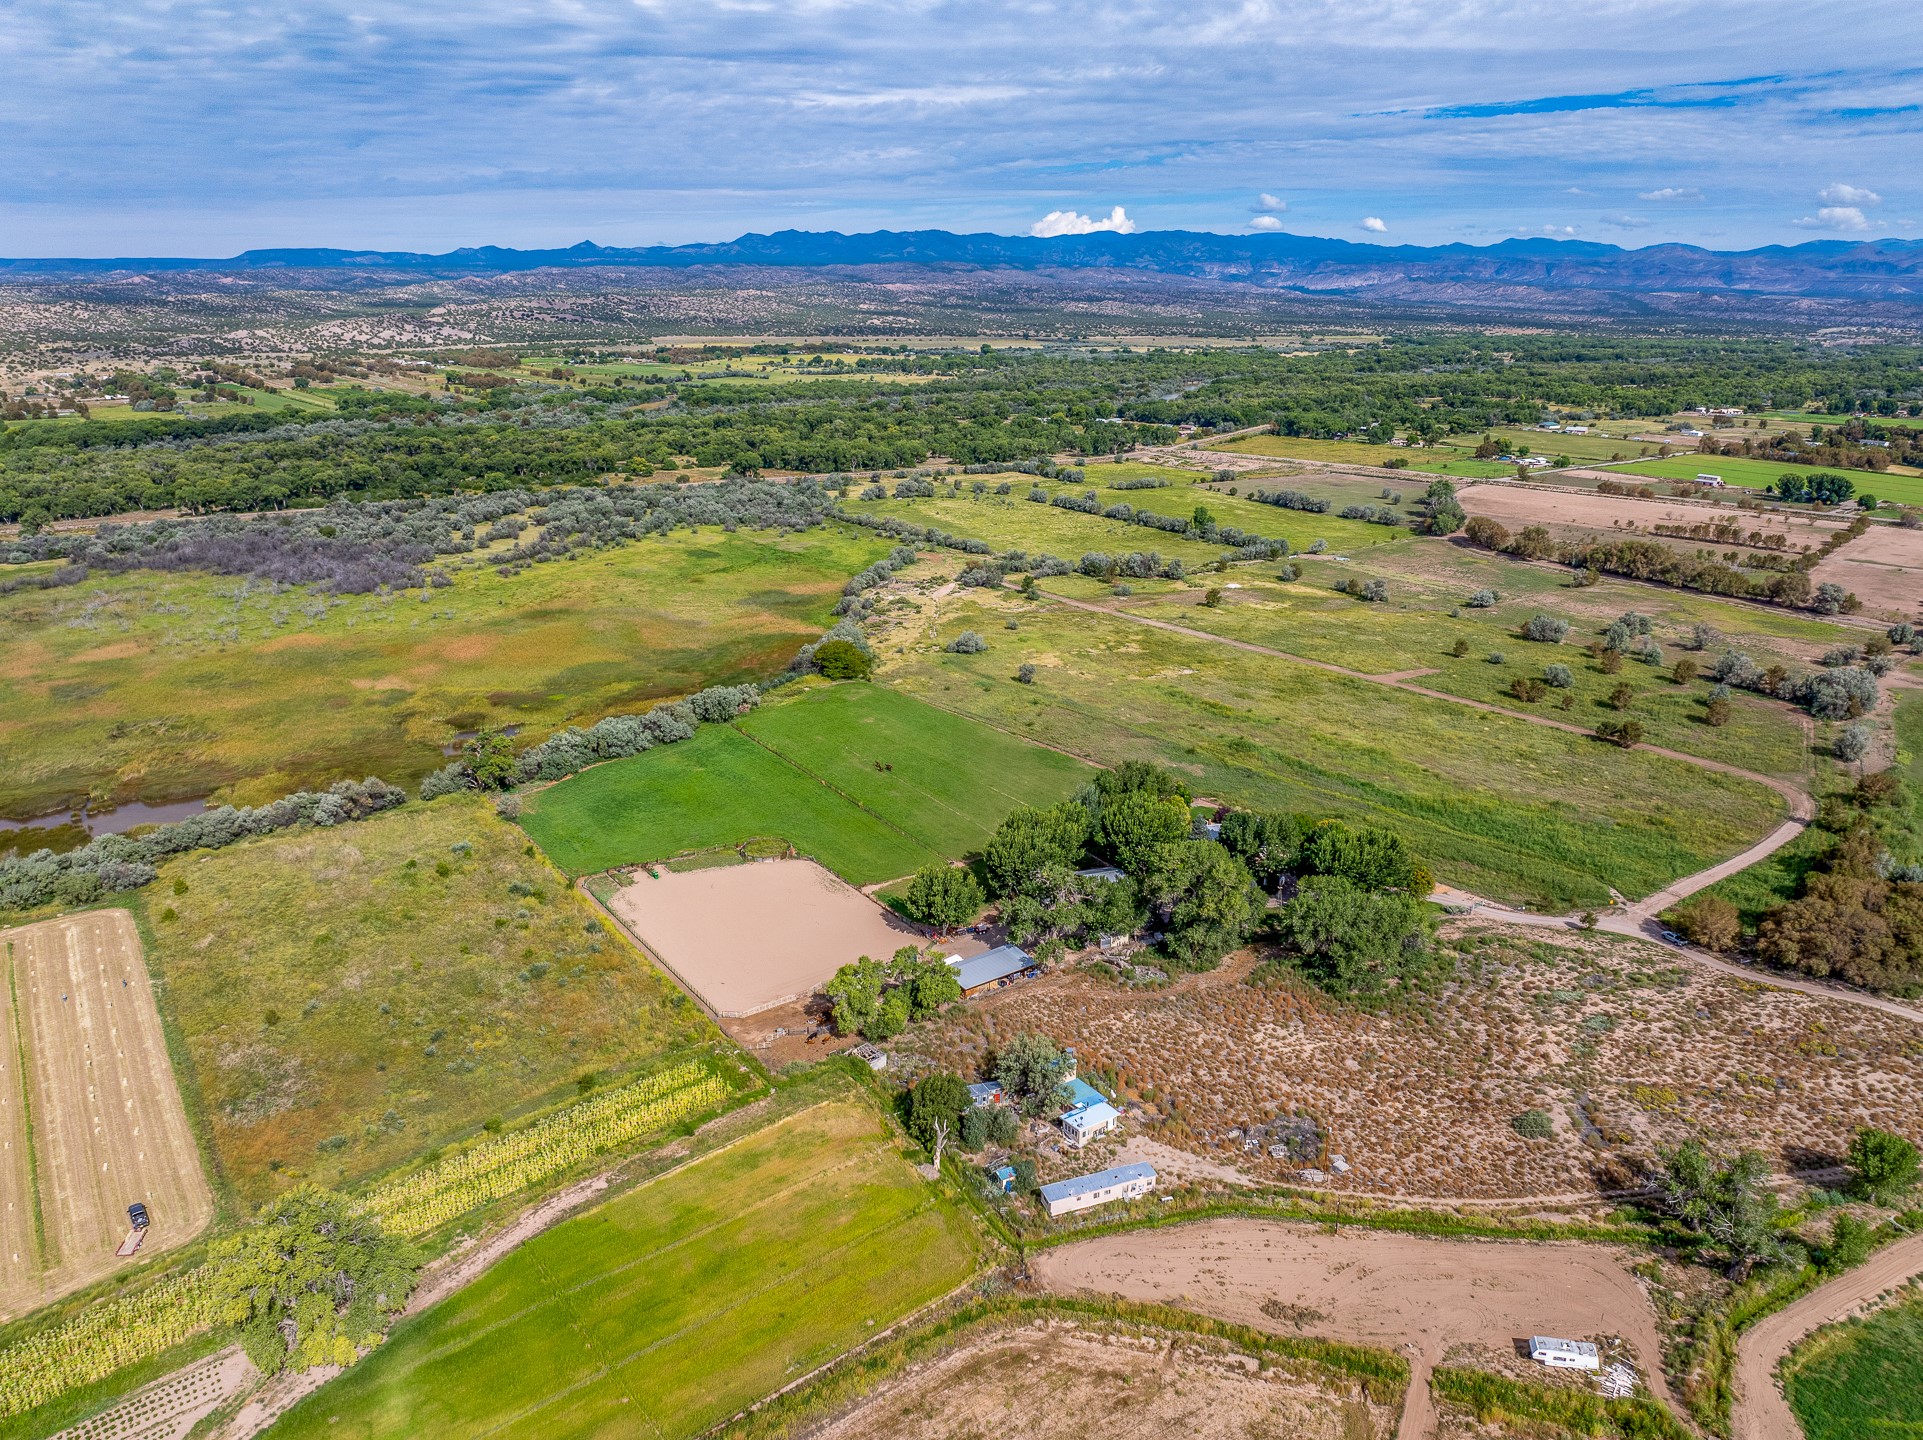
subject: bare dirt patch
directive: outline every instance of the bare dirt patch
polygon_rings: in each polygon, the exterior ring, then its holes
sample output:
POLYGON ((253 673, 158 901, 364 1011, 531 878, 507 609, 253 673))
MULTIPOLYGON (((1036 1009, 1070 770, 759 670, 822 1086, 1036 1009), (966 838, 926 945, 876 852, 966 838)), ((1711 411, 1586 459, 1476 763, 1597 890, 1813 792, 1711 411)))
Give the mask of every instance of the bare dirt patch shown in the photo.
POLYGON ((1253 1437, 1287 1437, 1291 1440, 1364 1440, 1393 1433, 1394 1413, 1356 1393, 1339 1394, 1276 1368, 1261 1372, 1229 1348, 1182 1337, 1110 1333, 1078 1326, 1049 1325, 990 1333, 912 1369, 812 1435, 818 1440, 968 1440, 997 1435, 1052 1440, 1105 1440, 1117 1436, 1188 1436, 1203 1440, 1249 1440, 1253 1437))
POLYGON ((801 1003, 842 966, 864 955, 883 960, 901 946, 925 944, 927 935, 809 860, 772 860, 685 872, 639 870, 632 881, 609 897, 608 907, 669 970, 720 1016, 743 1017, 777 1006, 801 1003))
MULTIPOLYGON (((1597 531, 1638 534, 1642 538, 1663 539, 1653 531, 1655 526, 1690 526, 1727 521, 1740 525, 1745 534, 1751 530, 1786 536, 1790 552, 1818 546, 1842 525, 1838 521, 1779 511, 1744 511, 1731 504, 1692 503, 1673 499, 1650 500, 1603 495, 1587 490, 1480 484, 1471 484, 1459 490, 1459 498, 1467 514, 1492 518, 1513 529, 1532 524, 1544 525, 1560 537, 1597 531)), ((1696 547, 1702 541, 1678 541, 1696 547)))
MULTIPOLYGON (((1657 1146, 1700 1133, 1729 1148, 1762 1147, 1786 1170, 1833 1165, 1860 1124, 1903 1130, 1923 1103, 1923 1048, 1914 1021, 1689 965, 1673 953, 1628 937, 1535 931, 1478 920, 1452 922, 1442 933, 1457 974, 1402 1012, 1373 1013, 1264 971, 1249 981, 1230 968, 1145 991, 1067 968, 969 1003, 905 1036, 897 1047, 906 1070, 935 1065, 974 1079, 1013 1035, 1034 1030, 1077 1048, 1082 1067, 1123 1106, 1126 1131, 1260 1180, 1306 1182, 1369 1195, 1585 1203, 1613 1190, 1638 1186, 1657 1146), (1312 1121, 1322 1141, 1315 1155, 1271 1156, 1269 1129, 1312 1121), (1549 1140, 1524 1140, 1511 1122, 1538 1108, 1554 1126, 1549 1140), (1337 1175, 1329 1161, 1338 1154, 1353 1168, 1337 1175)), ((1074 1158, 1083 1170, 1108 1162, 1093 1151, 1074 1158)))
MULTIPOLYGON (((127 1230, 127 1204, 145 1202, 153 1219, 140 1258, 185 1244, 212 1220, 213 1202, 174 1078, 136 928, 125 910, 106 909, 0 932, 0 954, 7 962, 16 1005, 15 1028, 31 1114, 32 1145, 44 1242, 30 1276, 10 1255, 0 1319, 46 1302, 132 1262, 117 1260, 113 1252, 127 1230)), ((31 1207, 32 1199, 18 1190, 7 1197, 31 1207)))
POLYGON ((1837 583, 1858 595, 1869 614, 1912 620, 1923 614, 1923 530, 1911 530, 1889 525, 1874 525, 1862 536, 1846 544, 1813 568, 1812 579, 1818 583, 1837 583))
POLYGON ((1059 1293, 1090 1293, 1179 1306, 1271 1332, 1312 1334, 1367 1345, 1400 1348, 1417 1358, 1410 1405, 1427 1410, 1426 1371, 1455 1344, 1478 1343, 1500 1348, 1536 1333, 1588 1340, 1621 1336, 1646 1382, 1666 1396, 1656 1318, 1630 1268, 1632 1257, 1605 1246, 1457 1241, 1352 1228, 1338 1231, 1254 1220, 1222 1220, 1083 1241, 1047 1250, 1030 1260, 1036 1283, 1059 1293))

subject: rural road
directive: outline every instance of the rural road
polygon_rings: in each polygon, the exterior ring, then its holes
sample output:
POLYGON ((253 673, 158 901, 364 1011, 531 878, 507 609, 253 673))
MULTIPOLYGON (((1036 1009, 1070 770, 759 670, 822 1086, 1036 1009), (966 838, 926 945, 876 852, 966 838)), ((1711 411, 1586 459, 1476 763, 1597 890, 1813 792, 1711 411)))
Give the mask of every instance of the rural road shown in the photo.
POLYGON ((1914 1235, 1877 1251, 1862 1265, 1825 1284, 1788 1307, 1756 1323, 1741 1338, 1734 1381, 1733 1440, 1803 1440, 1803 1433, 1775 1380, 1776 1364, 1799 1340, 1813 1330, 1850 1317, 1885 1292, 1923 1274, 1923 1235, 1914 1235))

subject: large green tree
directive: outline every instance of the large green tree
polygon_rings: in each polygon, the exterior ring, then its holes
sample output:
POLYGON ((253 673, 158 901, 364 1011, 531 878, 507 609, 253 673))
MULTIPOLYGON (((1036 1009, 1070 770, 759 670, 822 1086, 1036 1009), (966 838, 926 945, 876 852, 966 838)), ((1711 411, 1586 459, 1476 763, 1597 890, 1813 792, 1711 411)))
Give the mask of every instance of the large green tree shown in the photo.
POLYGON ((1408 894, 1371 891, 1341 876, 1318 876, 1302 882, 1293 901, 1283 907, 1279 920, 1282 935, 1317 982, 1338 993, 1375 993, 1406 978, 1426 962, 1429 923, 1425 905, 1408 894))
POLYGON ((1336 819, 1319 823, 1306 838, 1301 849, 1302 868, 1309 874, 1340 877, 1368 890, 1399 889, 1425 895, 1431 886, 1426 874, 1399 833, 1385 828, 1368 826, 1353 828, 1336 819))
POLYGON ((1679 1223, 1729 1255, 1731 1272, 1740 1279, 1755 1264, 1780 1259, 1785 1251, 1775 1223, 1781 1206, 1769 1183, 1769 1162, 1759 1151, 1747 1150, 1727 1159, 1717 1155, 1699 1140, 1691 1139, 1672 1149, 1660 1151, 1662 1163, 1658 1186, 1662 1205, 1679 1223))
POLYGON ((969 870, 936 862, 917 871, 902 899, 902 907, 910 917, 945 934, 973 919, 985 903, 981 886, 969 870))
POLYGON ((1191 821, 1186 802, 1180 798, 1156 796, 1144 790, 1122 795, 1104 805, 1100 821, 1102 842, 1120 868, 1132 876, 1144 876, 1155 864, 1159 848, 1184 839, 1190 834, 1191 821))
POLYGON ((1291 816, 1232 810, 1221 822, 1219 836, 1221 845, 1245 864, 1257 882, 1265 888, 1271 888, 1296 860, 1301 840, 1300 829, 1291 816))
POLYGON ((1048 1037, 1034 1032, 1023 1032, 1012 1038, 997 1054, 994 1075, 1006 1098, 1025 1114, 1040 1115, 1057 1107, 1062 1101, 1062 1091, 1070 1061, 1048 1037))
POLYGON ((936 1072, 921 1078, 909 1093, 907 1127, 915 1139, 939 1159, 939 1148, 959 1139, 961 1116, 970 1108, 971 1098, 963 1081, 955 1075, 944 1072, 936 1072))
POLYGON ((986 847, 984 862, 993 894, 1006 897, 1023 891, 1041 872, 1053 868, 1073 868, 1088 839, 1090 825, 1088 809, 1071 801, 1044 808, 1020 806, 1004 820, 986 847))
POLYGON ((1895 1204, 1919 1183, 1919 1148, 1904 1136, 1872 1127, 1862 1127, 1853 1135, 1847 1159, 1859 1194, 1879 1204, 1895 1204))
POLYGON ((308 1183, 289 1192, 262 1210, 258 1223, 212 1245, 209 1260, 220 1320, 235 1329, 249 1357, 268 1376, 289 1366, 352 1365, 361 1352, 376 1343, 413 1288, 417 1259, 403 1242, 384 1233, 379 1221, 337 1193, 308 1183))
POLYGON ((1158 847, 1144 885, 1152 905, 1164 919, 1164 950, 1186 969, 1206 969, 1218 964, 1224 956, 1246 942, 1265 913, 1266 899, 1242 862, 1217 843, 1206 840, 1184 840, 1158 847))

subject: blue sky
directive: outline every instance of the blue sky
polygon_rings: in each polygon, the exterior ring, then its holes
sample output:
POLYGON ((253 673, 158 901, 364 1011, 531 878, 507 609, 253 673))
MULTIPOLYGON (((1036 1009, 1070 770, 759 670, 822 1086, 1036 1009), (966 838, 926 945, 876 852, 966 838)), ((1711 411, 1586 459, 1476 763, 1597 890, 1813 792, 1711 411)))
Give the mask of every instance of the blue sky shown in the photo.
POLYGON ((1637 245, 1679 240, 1722 248, 1923 233, 1923 4, 1668 0, 1353 0, 1010 3, 996 0, 461 0, 448 4, 339 0, 0 0, 1 255, 226 254, 253 246, 314 244, 438 250, 464 244, 673 243, 783 228, 1056 231, 1096 227, 1304 232, 1386 243, 1490 242, 1513 235, 1553 235, 1637 245))

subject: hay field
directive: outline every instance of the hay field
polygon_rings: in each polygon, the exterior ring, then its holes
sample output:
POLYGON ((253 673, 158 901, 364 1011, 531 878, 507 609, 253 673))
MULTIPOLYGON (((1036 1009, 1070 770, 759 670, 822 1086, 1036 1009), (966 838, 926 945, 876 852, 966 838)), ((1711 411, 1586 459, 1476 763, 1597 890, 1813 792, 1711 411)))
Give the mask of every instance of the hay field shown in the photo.
POLYGON ((607 899, 608 908, 685 984, 722 1016, 736 1018, 807 998, 840 967, 863 955, 884 960, 902 946, 923 943, 925 934, 808 860, 772 860, 682 872, 639 873, 607 899))
POLYGON ((1609 468, 1625 476, 1645 476, 1670 479, 1693 479, 1697 473, 1719 474, 1727 484, 1759 489, 1774 483, 1783 474, 1842 474, 1854 484, 1856 491, 1874 494, 1878 499, 1914 505, 1923 504, 1923 477, 1908 474, 1844 469, 1749 458, 1692 454, 1660 459, 1642 459, 1609 468))
POLYGON ((371 774, 405 784, 446 762, 441 747, 461 731, 514 723, 536 736, 718 683, 765 677, 826 626, 845 579, 887 551, 882 539, 820 529, 790 536, 682 532, 534 566, 506 578, 489 569, 462 569, 452 587, 397 596, 332 597, 237 579, 140 571, 60 590, 0 596, 0 815, 28 819, 80 801, 175 800, 208 794, 254 804, 298 789, 371 774))
POLYGON ((909 1166, 883 1118, 867 1099, 849 1090, 532 1238, 466 1288, 396 1329, 384 1346, 286 1415, 274 1432, 289 1439, 367 1440, 390 1436, 421 1440, 509 1433, 530 1440, 588 1435, 694 1436, 962 1283, 976 1267, 980 1242, 948 1188, 929 1185, 909 1166))
POLYGON ((188 1243, 213 1219, 214 1202, 174 1076, 135 925, 129 913, 115 908, 0 931, 0 957, 6 969, 7 1058, 0 1070, 0 1134, 4 1134, 9 1178, 0 1225, 0 1320, 19 1314, 135 1262, 117 1260, 113 1252, 128 1229, 126 1206, 143 1200, 153 1216, 141 1259, 188 1243))
POLYGON ((468 1132, 494 1116, 509 1117, 573 1093, 582 1075, 622 1073, 667 1052, 718 1039, 706 1017, 623 938, 605 930, 589 905, 479 796, 452 796, 329 830, 304 830, 174 859, 142 895, 163 1002, 184 1040, 190 1075, 223 1174, 248 1208, 302 1180, 347 1185, 468 1132))
POLYGON ((1869 615, 1913 621, 1923 616, 1923 532, 1891 525, 1873 525, 1868 532, 1838 549, 1815 567, 1810 576, 1817 583, 1838 583, 1859 596, 1869 615))
POLYGON ((1820 1332, 1791 1355, 1784 1368, 1784 1386, 1791 1409, 1808 1440, 1853 1440, 1874 1436, 1903 1437, 1923 1433, 1923 1296, 1912 1289, 1896 1304, 1865 1317, 1820 1332))

